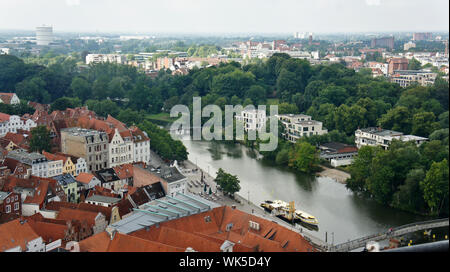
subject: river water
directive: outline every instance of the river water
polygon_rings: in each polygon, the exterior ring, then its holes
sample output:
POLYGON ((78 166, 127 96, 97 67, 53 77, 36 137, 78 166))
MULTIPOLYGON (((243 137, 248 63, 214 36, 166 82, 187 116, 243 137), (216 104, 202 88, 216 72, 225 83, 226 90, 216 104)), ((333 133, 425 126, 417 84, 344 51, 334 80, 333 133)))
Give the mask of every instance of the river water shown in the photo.
POLYGON ((316 216, 319 222, 319 231, 307 230, 311 234, 324 240, 327 235, 327 241, 335 244, 386 230, 392 227, 429 219, 431 218, 424 217, 382 206, 372 201, 357 197, 343 185, 330 178, 305 175, 259 158, 257 153, 242 145, 222 142, 194 141, 184 139, 183 142, 189 153, 188 159, 213 176, 220 167, 227 172, 238 176, 241 186, 240 195, 258 205, 263 201, 278 199, 286 201, 295 201, 296 208, 316 216))

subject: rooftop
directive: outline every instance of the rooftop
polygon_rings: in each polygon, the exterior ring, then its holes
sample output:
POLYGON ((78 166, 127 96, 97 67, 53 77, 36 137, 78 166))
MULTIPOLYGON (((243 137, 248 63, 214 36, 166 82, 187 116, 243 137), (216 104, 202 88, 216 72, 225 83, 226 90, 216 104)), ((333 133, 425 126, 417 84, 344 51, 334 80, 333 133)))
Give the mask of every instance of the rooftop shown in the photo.
POLYGON ((75 179, 71 174, 61 174, 63 175, 59 175, 52 178, 56 180, 57 180, 59 184, 63 185, 61 186, 67 186, 65 185, 71 184, 77 181, 75 179))
POLYGON ((84 201, 89 202, 89 201, 100 202, 104 203, 113 204, 117 203, 122 199, 118 198, 110 197, 106 196, 98 195, 93 195, 89 197, 84 201))
POLYGON ((61 132, 65 132, 75 136, 92 136, 96 135, 105 134, 105 132, 95 130, 91 129, 87 129, 75 127, 71 127, 73 128, 65 128, 61 129, 61 132))
POLYGON ((219 206, 218 204, 208 201, 197 196, 191 195, 178 194, 174 197, 167 196, 163 198, 157 199, 140 206, 140 209, 134 209, 133 213, 120 221, 110 225, 109 228, 114 229, 121 233, 126 234, 170 220, 210 210, 219 206))
POLYGON ((402 134, 404 133, 390 130, 388 130, 376 127, 370 127, 368 128, 360 129, 362 132, 369 133, 381 136, 395 136, 404 135, 402 134))
POLYGON ((10 158, 14 159, 20 162, 30 165, 34 162, 39 161, 47 161, 46 157, 45 156, 35 152, 33 153, 29 153, 23 150, 13 150, 8 153, 7 157, 10 158))

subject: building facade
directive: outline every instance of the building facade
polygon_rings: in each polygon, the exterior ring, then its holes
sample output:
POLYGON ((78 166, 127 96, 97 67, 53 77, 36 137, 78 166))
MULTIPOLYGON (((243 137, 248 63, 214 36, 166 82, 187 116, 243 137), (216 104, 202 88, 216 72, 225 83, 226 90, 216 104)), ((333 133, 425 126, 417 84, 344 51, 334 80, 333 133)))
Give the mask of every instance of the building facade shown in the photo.
POLYGON ((241 114, 236 116, 236 120, 243 123, 244 129, 246 131, 252 130, 261 131, 265 127, 267 119, 266 116, 266 111, 262 110, 244 110, 240 113, 241 114))
POLYGON ((281 115, 276 116, 282 124, 285 129, 285 131, 282 135, 285 139, 292 142, 296 142, 299 138, 311 136, 316 135, 322 135, 328 133, 327 129, 323 128, 322 122, 316 121, 311 119, 311 116, 301 114, 297 115, 291 114, 285 114, 281 115))
POLYGON ((355 143, 358 149, 364 146, 380 146, 386 150, 390 147, 389 146, 394 139, 402 141, 413 141, 417 146, 428 140, 428 138, 411 135, 405 135, 401 132, 383 129, 379 127, 368 127, 370 128, 359 129, 355 131, 355 143))
POLYGON ((74 127, 61 130, 61 149, 63 153, 84 158, 86 161, 88 171, 97 171, 108 167, 108 137, 107 133, 94 130, 74 127))

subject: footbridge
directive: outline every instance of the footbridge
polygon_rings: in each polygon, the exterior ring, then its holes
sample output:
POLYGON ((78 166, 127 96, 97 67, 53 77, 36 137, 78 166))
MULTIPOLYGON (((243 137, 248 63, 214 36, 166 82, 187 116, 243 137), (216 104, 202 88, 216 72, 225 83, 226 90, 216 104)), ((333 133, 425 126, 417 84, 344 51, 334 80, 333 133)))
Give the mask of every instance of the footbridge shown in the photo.
POLYGON ((329 246, 328 251, 333 252, 348 252, 354 250, 358 248, 365 247, 366 243, 370 241, 379 241, 392 238, 401 236, 410 233, 418 231, 431 229, 441 227, 449 226, 449 218, 440 219, 420 222, 413 223, 393 228, 384 232, 379 233, 360 238, 340 244, 332 246, 329 246))

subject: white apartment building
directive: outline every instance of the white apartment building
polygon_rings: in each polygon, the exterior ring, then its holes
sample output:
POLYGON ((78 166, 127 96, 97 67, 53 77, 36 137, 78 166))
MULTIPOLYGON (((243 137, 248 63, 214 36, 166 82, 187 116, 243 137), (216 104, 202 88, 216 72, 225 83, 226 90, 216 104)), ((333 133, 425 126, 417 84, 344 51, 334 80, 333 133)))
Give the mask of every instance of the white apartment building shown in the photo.
POLYGON ((86 57, 86 64, 95 63, 99 63, 108 62, 122 64, 125 60, 126 58, 121 55, 117 54, 88 54, 86 57))
POLYGON ((136 127, 130 127, 130 131, 132 135, 133 149, 132 147, 133 157, 133 162, 142 162, 149 163, 150 161, 150 139, 147 134, 138 128, 136 127))
POLYGON ((266 115, 266 111, 262 110, 258 110, 254 109, 256 110, 244 110, 240 113, 241 114, 236 116, 236 120, 243 123, 244 129, 245 131, 254 130, 261 132, 265 125, 267 120, 266 115))
POLYGON ((131 135, 128 130, 121 134, 116 127, 115 128, 112 137, 110 134, 109 151, 109 167, 114 167, 118 165, 125 164, 133 162, 133 144, 132 140, 131 135))
POLYGON ((7 132, 17 133, 17 129, 21 129, 29 131, 33 128, 37 126, 37 124, 31 119, 26 119, 19 117, 21 116, 13 115, 9 115, 4 113, 0 113, 0 137, 5 136, 7 132))
POLYGON ((60 175, 62 175, 63 165, 63 161, 61 160, 54 160, 56 161, 49 160, 48 163, 48 177, 52 177, 60 175))
POLYGON ((281 135, 287 140, 295 143, 298 139, 302 137, 306 137, 316 135, 322 135, 328 133, 328 130, 324 128, 322 122, 316 121, 311 119, 311 116, 300 114, 296 115, 292 114, 284 114, 276 116, 281 122, 285 129, 285 133, 281 135))
POLYGON ((398 140, 407 142, 408 141, 414 141, 418 145, 422 144, 423 142, 428 141, 428 138, 412 135, 405 135, 401 132, 394 131, 390 130, 386 130, 378 127, 368 127, 370 128, 359 129, 355 131, 355 143, 358 149, 364 146, 380 146, 384 149, 387 150, 393 139, 397 139, 398 140))

